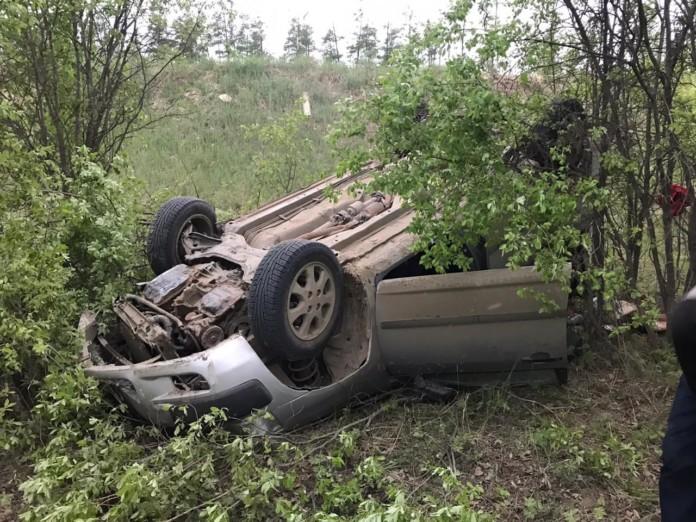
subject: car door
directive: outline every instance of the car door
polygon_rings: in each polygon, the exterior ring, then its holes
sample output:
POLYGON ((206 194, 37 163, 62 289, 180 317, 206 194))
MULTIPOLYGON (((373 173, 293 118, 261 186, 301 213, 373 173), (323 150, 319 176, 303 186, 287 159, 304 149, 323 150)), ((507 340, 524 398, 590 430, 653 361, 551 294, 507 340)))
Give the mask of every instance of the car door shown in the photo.
POLYGON ((516 369, 563 368, 567 363, 566 326, 567 318, 567 295, 558 283, 545 283, 533 267, 523 267, 516 270, 500 269, 389 279, 381 281, 377 287, 376 316, 379 343, 384 360, 391 373, 406 375, 450 374, 510 371, 516 369), (539 300, 532 297, 521 297, 518 291, 526 287, 533 293, 541 293, 556 303, 557 309, 543 311, 539 300))

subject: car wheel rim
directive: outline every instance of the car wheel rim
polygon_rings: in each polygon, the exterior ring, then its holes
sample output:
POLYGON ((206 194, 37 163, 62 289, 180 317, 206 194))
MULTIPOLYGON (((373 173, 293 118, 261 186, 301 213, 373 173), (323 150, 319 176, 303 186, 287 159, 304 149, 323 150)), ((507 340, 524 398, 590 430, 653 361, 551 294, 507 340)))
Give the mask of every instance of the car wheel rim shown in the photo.
POLYGON ((178 237, 178 249, 179 261, 182 263, 186 256, 195 252, 198 246, 198 241, 194 238, 191 237, 191 233, 196 232, 204 234, 210 234, 212 230, 212 225, 209 220, 209 219, 202 215, 194 215, 185 222, 180 230, 178 237))
POLYGON ((330 325, 336 302, 335 278, 326 265, 317 262, 313 262, 305 265, 296 273, 289 293, 287 307, 287 319, 291 330, 298 339, 305 341, 311 341, 321 336, 330 325))

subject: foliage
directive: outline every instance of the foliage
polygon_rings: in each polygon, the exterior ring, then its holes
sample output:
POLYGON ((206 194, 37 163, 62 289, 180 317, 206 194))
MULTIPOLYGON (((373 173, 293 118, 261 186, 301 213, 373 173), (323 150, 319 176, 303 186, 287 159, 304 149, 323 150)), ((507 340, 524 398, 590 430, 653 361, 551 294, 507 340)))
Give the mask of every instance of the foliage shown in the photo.
MULTIPOLYGON (((0 171, 3 181, 3 189, 0 195, 0 214, 2 221, 0 232, 0 260, 3 266, 3 274, 0 278, 0 374, 6 376, 23 374, 27 383, 31 383, 51 359, 51 346, 71 345, 69 322, 75 311, 71 292, 64 289, 72 274, 63 262, 68 255, 68 249, 58 236, 43 228, 56 219, 56 210, 61 209, 61 198, 54 193, 55 187, 45 181, 45 172, 52 173, 56 167, 39 153, 28 153, 20 143, 5 131, 0 130, 0 171)), ((0 106, 4 118, 16 118, 4 104, 0 106)), ((2 378, 6 396, 9 392, 7 376, 2 378)))
POLYGON ((621 260, 623 276, 632 289, 652 295, 654 286, 658 287, 660 307, 667 312, 681 292, 696 284, 696 244, 693 240, 696 218, 693 205, 675 214, 671 204, 673 187, 680 184, 693 197, 693 139, 677 121, 688 114, 683 105, 694 63, 691 43, 696 23, 696 6, 688 0, 669 2, 648 2, 638 0, 621 5, 593 0, 541 0, 533 2, 514 2, 525 11, 515 46, 523 52, 508 54, 507 59, 528 73, 521 76, 556 95, 570 92, 583 102, 595 131, 589 153, 592 157, 592 176, 610 192, 612 204, 594 215, 591 250, 592 265, 603 266, 605 257, 621 260))
POLYGON ((284 46, 285 55, 290 58, 297 58, 301 56, 309 56, 315 46, 313 36, 313 30, 311 26, 301 21, 297 18, 292 18, 284 46))
POLYGON ((252 19, 243 14, 240 17, 240 24, 237 31, 237 35, 234 41, 234 48, 239 55, 244 56, 263 56, 265 53, 264 47, 265 33, 263 22, 258 18, 252 19))
POLYGON ((332 62, 340 62, 342 55, 339 50, 338 43, 344 37, 339 37, 336 32, 335 27, 331 27, 322 39, 323 48, 322 51, 322 55, 325 61, 332 62))
POLYGON ((590 433, 580 428, 572 429, 559 423, 551 422, 535 430, 531 434, 532 443, 548 458, 556 473, 566 478, 576 478, 578 473, 594 476, 595 478, 615 483, 619 481, 630 481, 635 475, 645 457, 631 442, 621 440, 611 433, 603 433, 603 440, 597 441, 590 438, 590 433))
POLYGON ((236 24, 238 15, 231 0, 220 0, 216 3, 213 15, 213 19, 210 25, 210 44, 213 46, 215 54, 219 57, 229 57, 233 56, 236 44, 237 31, 236 24))
POLYGON ((694 84, 695 76, 690 72, 680 84, 675 97, 674 122, 674 128, 682 143, 687 147, 688 153, 692 156, 696 154, 696 84, 694 84))
MULTIPOLYGON (((26 521, 102 518, 106 520, 159 520, 196 513, 208 520, 266 520, 278 517, 287 520, 319 520, 353 518, 364 520, 443 520, 485 521, 491 519, 472 505, 482 496, 482 489, 469 483, 462 483, 456 473, 447 468, 436 468, 430 473, 448 491, 444 499, 429 498, 429 505, 421 506, 409 501, 404 492, 398 489, 386 475, 382 459, 374 457, 356 460, 354 445, 359 437, 358 433, 341 433, 339 444, 330 455, 312 460, 304 471, 310 475, 300 482, 293 464, 307 458, 300 448, 286 442, 232 434, 220 427, 226 416, 222 411, 215 411, 188 425, 179 424, 174 438, 157 440, 158 444, 149 450, 144 443, 155 435, 150 428, 125 429, 115 413, 105 417, 88 417, 90 411, 79 411, 79 417, 68 418, 69 404, 49 408, 45 415, 52 421, 51 441, 40 450, 34 476, 22 485, 26 502, 33 508, 22 516, 26 521), (313 490, 306 488, 305 481, 314 482, 313 490), (89 418, 88 425, 80 424, 79 419, 89 418)), ((80 398, 92 397, 91 390, 83 389, 80 398)))
POLYGON ((163 62, 154 54, 147 54, 150 42, 139 33, 145 15, 144 0, 113 0, 94 2, 67 0, 29 1, 8 0, 0 3, 0 66, 2 86, 0 97, 24 118, 1 121, 30 149, 40 149, 49 154, 64 175, 71 176, 78 172, 73 170, 78 161, 73 158, 83 146, 89 150, 94 160, 108 168, 126 139, 137 129, 148 123, 140 119, 145 102, 162 70, 176 55, 163 62))
POLYGON ((166 0, 151 0, 149 5, 148 16, 148 21, 147 32, 150 37, 150 42, 148 50, 150 52, 156 53, 161 51, 163 47, 167 46, 169 42, 169 23, 167 19, 167 9, 166 0))
POLYGON ((206 20, 204 12, 205 7, 205 3, 194 0, 177 0, 178 13, 172 24, 172 35, 179 51, 182 55, 191 58, 203 57, 207 52, 207 47, 206 20))
POLYGON ((401 45, 399 42, 403 28, 399 27, 395 27, 388 24, 384 27, 385 31, 385 37, 381 49, 381 56, 380 56, 382 63, 387 64, 395 50, 397 50, 401 45))
POLYGON ((348 46, 348 52, 351 57, 356 65, 361 61, 373 61, 377 56, 378 51, 377 36, 377 29, 364 21, 364 14, 361 9, 355 14, 355 22, 357 29, 353 35, 354 41, 348 46))
POLYGON ((255 124, 244 128, 246 138, 252 142, 256 152, 252 158, 251 166, 254 178, 256 195, 255 202, 257 206, 262 202, 287 193, 317 177, 311 159, 311 141, 302 134, 309 122, 298 103, 295 108, 276 120, 263 125, 255 124))
MULTIPOLYGON (((29 150, 10 132, 4 129, 0 133, 0 176, 3 180, 3 190, 0 199, 0 261, 4 266, 0 284, 0 368, 3 397, 15 404, 4 411, 2 422, 13 413, 25 411, 32 405, 35 395, 43 389, 45 376, 65 372, 77 363, 78 347, 75 328, 80 310, 88 305, 98 310, 106 309, 115 295, 130 287, 141 274, 137 267, 141 260, 137 247, 139 200, 134 195, 138 185, 124 168, 107 175, 101 167, 90 161, 86 151, 82 151, 72 177, 63 176, 49 154, 42 150, 29 150)), ((0 112, 4 118, 18 121, 22 118, 5 105, 0 105, 0 112)), ((3 441, 6 450, 11 442, 3 441)), ((13 436, 9 430, 2 435, 13 436)))
POLYGON ((638 299, 649 309, 653 290, 649 283, 658 284, 661 310, 669 310, 680 288, 690 288, 696 279, 696 254, 691 254, 696 218, 692 204, 681 215, 672 215, 673 183, 683 183, 689 202, 693 196, 692 135, 689 131, 688 86, 681 81, 689 66, 687 35, 693 34, 694 8, 684 3, 685 16, 677 20, 646 9, 642 1, 628 9, 603 9, 601 2, 583 1, 581 10, 571 1, 508 2, 509 13, 500 18, 489 2, 456 1, 440 23, 430 23, 393 57, 374 94, 350 100, 344 107, 343 119, 334 129, 332 139, 342 159, 339 174, 369 159, 378 159, 387 166, 372 186, 401 196, 416 211, 412 226, 424 264, 442 272, 452 265, 467 268, 464 247, 486 237, 488 247, 503 250, 511 267, 534 262, 547 278, 560 278, 567 261, 572 261, 587 321, 598 334, 617 297, 638 299), (577 104, 577 125, 559 129, 549 124, 550 118, 563 103, 577 104), (675 38, 675 52, 661 57, 653 48, 666 38, 675 38), (547 148, 546 162, 534 156, 535 139, 547 148), (636 23, 654 37, 634 42, 636 23), (481 29, 470 22, 476 7, 485 21, 481 29), (526 161, 510 161, 519 150, 527 155, 526 161), (613 53, 618 41, 625 57, 619 60, 613 53), (610 38, 598 39, 588 36, 608 31, 610 38), (644 63, 646 67, 627 67, 627 63, 644 63))
MULTIPOLYGON (((411 227, 418 237, 414 248, 423 253, 422 263, 441 272, 451 265, 468 268, 465 246, 477 244, 480 237, 485 237, 489 246, 499 246, 509 257, 510 265, 519 266, 533 259, 548 278, 561 279, 566 261, 584 240, 578 226, 579 205, 594 206, 602 200, 592 179, 575 182, 567 175, 562 163, 556 171, 541 174, 531 169, 514 170, 504 159, 506 147, 520 140, 525 130, 520 123, 536 119, 540 100, 534 97, 528 100, 496 91, 484 76, 479 60, 465 56, 452 57, 441 69, 423 67, 421 56, 424 50, 459 37, 459 16, 466 17, 467 11, 450 13, 448 21, 396 54, 390 67, 380 79, 380 89, 366 100, 353 102, 345 107, 343 120, 334 130, 332 138, 344 158, 338 170, 354 169, 367 159, 377 159, 388 166, 374 182, 375 188, 402 196, 415 213, 411 227), (355 147, 355 136, 366 137, 367 147, 355 147)), ((479 54, 487 57, 506 44, 499 37, 476 47, 479 54)))

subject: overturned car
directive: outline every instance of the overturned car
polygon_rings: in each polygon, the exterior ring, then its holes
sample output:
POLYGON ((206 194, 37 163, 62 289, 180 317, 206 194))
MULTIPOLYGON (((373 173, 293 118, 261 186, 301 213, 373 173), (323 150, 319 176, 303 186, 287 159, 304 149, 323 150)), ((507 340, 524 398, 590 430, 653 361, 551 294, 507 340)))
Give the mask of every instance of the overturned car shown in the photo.
POLYGON ((371 165, 351 176, 327 179, 267 205, 241 218, 218 225, 211 205, 194 198, 173 198, 159 210, 152 224, 148 246, 150 262, 157 276, 137 293, 124 296, 114 304, 116 323, 102 335, 93 314, 86 312, 81 319, 86 372, 103 383, 144 418, 163 426, 171 425, 179 409, 170 406, 186 405, 186 415, 200 415, 214 406, 227 409, 228 416, 241 419, 258 409, 265 409, 280 428, 288 429, 329 414, 352 398, 390 388, 395 382, 419 377, 451 385, 479 384, 503 379, 554 378, 564 381, 567 375, 566 315, 567 295, 558 284, 544 282, 532 266, 509 271, 499 250, 473 244, 467 253, 472 259, 470 271, 438 274, 424 269, 412 247, 414 239, 408 230, 413 214, 397 197, 355 190, 354 182, 369 179, 380 166, 371 165), (529 288, 556 302, 557 311, 541 311, 538 300, 519 296, 519 288, 529 288), (327 199, 327 188, 339 196, 327 199))

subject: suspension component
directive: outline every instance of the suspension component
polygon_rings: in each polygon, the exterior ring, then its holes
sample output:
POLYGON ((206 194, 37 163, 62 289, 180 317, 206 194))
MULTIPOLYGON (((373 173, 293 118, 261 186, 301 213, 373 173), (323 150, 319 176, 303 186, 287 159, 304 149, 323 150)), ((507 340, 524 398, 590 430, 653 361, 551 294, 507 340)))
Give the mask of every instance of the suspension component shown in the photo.
POLYGON ((287 361, 287 366, 290 378, 297 386, 313 386, 317 384, 320 376, 320 370, 317 358, 311 358, 311 359, 287 361))

